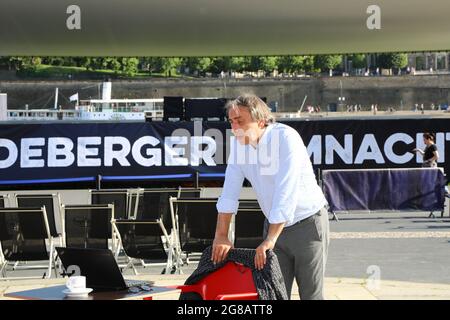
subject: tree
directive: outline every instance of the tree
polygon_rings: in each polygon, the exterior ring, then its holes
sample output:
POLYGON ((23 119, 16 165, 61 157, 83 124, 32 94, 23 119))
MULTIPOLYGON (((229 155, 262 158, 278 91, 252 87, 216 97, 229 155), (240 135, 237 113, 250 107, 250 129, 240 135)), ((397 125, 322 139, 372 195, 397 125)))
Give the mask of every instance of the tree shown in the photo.
POLYGON ((351 55, 349 61, 351 59, 353 68, 358 69, 362 69, 366 68, 367 64, 366 55, 364 54, 353 54, 355 55, 351 55))
POLYGON ((314 56, 303 56, 291 55, 289 56, 281 56, 277 57, 277 64, 278 70, 284 73, 299 73, 310 72, 314 71, 314 56))
POLYGON ((316 55, 314 59, 314 63, 316 68, 320 69, 322 71, 329 70, 330 74, 331 75, 332 75, 332 71, 342 63, 342 55, 316 55))
POLYGON ((206 74, 205 73, 209 68, 211 64, 211 58, 207 57, 190 57, 186 58, 183 58, 181 62, 182 69, 183 68, 188 70, 188 74, 193 74, 197 73, 202 75, 206 74))
POLYGON ((383 68, 384 69, 394 69, 392 68, 399 69, 399 70, 407 66, 408 62, 407 54, 399 53, 383 53, 378 55, 377 59, 379 67, 383 68))
POLYGON ((245 65, 244 58, 240 57, 213 57, 210 66, 208 70, 213 73, 218 74, 222 72, 240 71, 244 71, 245 67, 244 68, 245 65))
MULTIPOLYGON (((124 58, 116 59, 119 64, 119 68, 122 73, 128 76, 132 76, 136 74, 138 70, 139 59, 137 58, 127 57, 129 58, 124 58)), ((111 61, 112 64, 115 61, 111 61)))

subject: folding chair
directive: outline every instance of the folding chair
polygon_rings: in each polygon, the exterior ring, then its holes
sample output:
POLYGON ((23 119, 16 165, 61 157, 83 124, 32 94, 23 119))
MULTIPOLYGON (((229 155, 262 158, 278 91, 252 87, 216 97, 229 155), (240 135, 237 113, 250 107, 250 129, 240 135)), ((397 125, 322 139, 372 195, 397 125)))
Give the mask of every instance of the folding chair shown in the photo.
POLYGON ((174 251, 166 229, 159 218, 156 220, 145 221, 133 220, 116 220, 113 222, 113 226, 120 238, 121 243, 127 258, 127 263, 124 270, 131 267, 137 276, 138 273, 134 265, 134 259, 145 260, 165 260, 165 267, 161 273, 163 274, 171 272, 175 272, 173 261, 174 251), (170 244, 169 245, 168 249, 165 248, 165 243, 170 244), (162 239, 166 239, 164 244, 162 239))
POLYGON ((63 205, 63 222, 65 238, 65 244, 67 247, 84 248, 88 248, 109 249, 109 239, 111 239, 112 247, 112 251, 117 254, 117 235, 111 226, 114 219, 114 204, 102 204, 100 205, 63 205))
POLYGON ((136 219, 137 217, 138 211, 140 204, 141 199, 142 201, 142 194, 144 190, 143 188, 139 188, 135 189, 130 189, 128 190, 129 194, 128 207, 128 212, 127 219, 136 219))
POLYGON ((263 242, 263 232, 265 217, 257 201, 255 200, 239 200, 239 206, 236 216, 235 214, 234 239, 234 246, 237 248, 248 248, 255 249, 263 242))
POLYGON ((198 295, 203 300, 258 300, 258 294, 255 286, 251 269, 241 264, 229 261, 221 268, 212 273, 209 274, 195 284, 189 285, 175 286, 182 291, 180 298, 182 300, 188 300, 191 298, 195 298, 189 293, 194 293, 197 299, 198 295))
MULTIPOLYGON (((7 206, 6 204, 7 202, 9 206, 9 194, 3 194, 5 195, 0 195, 0 208, 6 208, 7 206)), ((3 264, 5 261, 2 251, 1 244, 0 245, 0 265, 4 265, 3 264)))
POLYGON ((111 204, 115 205, 114 206, 115 219, 128 219, 130 210, 129 203, 129 198, 130 192, 126 189, 106 189, 104 190, 89 190, 91 197, 91 204, 100 205, 111 204))
POLYGON ((48 223, 49 223, 50 233, 53 238, 60 238, 62 243, 63 236, 58 230, 56 223, 56 217, 57 215, 61 216, 61 201, 59 193, 54 194, 14 194, 16 201, 17 207, 21 208, 26 207, 40 207, 44 206, 46 210, 48 223))
MULTIPOLYGON (((189 254, 195 252, 201 253, 203 250, 212 245, 215 235, 215 228, 217 220, 217 211, 216 207, 217 199, 211 198, 193 198, 179 199, 173 197, 169 198, 172 219, 176 237, 174 238, 177 257, 180 258, 184 252, 186 256, 186 263, 189 263, 189 254)), ((182 261, 177 258, 177 268, 179 268, 182 261)))
MULTIPOLYGON (((4 208, 0 209, 0 241, 4 260, 0 268, 3 279, 6 279, 6 270, 8 263, 22 261, 26 262, 48 260, 47 272, 41 278, 50 278, 52 267, 55 267, 55 275, 57 276, 54 252, 54 245, 47 218, 45 207, 40 208, 4 208)), ((22 278, 37 278, 35 277, 19 277, 22 278)))
POLYGON ((178 199, 189 198, 200 198, 203 192, 203 188, 187 188, 179 187, 179 191, 177 197, 178 199))
POLYGON ((5 208, 9 206, 10 206, 10 198, 9 194, 2 194, 4 195, 0 195, 0 208, 5 208))
MULTIPOLYGON (((181 191, 177 188, 150 188, 148 189, 143 189, 139 194, 140 199, 136 217, 136 220, 141 221, 160 221, 169 235, 169 242, 165 243, 165 249, 169 251, 169 248, 174 246, 174 238, 175 238, 169 205, 169 198, 172 196, 177 197, 181 191)), ((146 267, 152 264, 145 263, 144 259, 141 259, 141 264, 146 267)), ((162 241, 168 241, 163 236, 162 241)))

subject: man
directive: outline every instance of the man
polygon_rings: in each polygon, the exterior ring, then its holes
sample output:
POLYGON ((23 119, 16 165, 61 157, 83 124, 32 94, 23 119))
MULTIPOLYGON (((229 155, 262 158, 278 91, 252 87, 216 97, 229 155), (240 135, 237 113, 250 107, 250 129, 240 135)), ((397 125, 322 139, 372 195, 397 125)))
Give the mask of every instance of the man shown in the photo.
POLYGON ((252 95, 246 95, 229 102, 226 107, 232 130, 238 143, 231 146, 223 190, 217 204, 218 216, 212 256, 213 263, 222 262, 233 245, 228 238, 228 231, 232 217, 237 211, 240 192, 244 178, 251 183, 266 219, 263 241, 256 250, 255 265, 257 269, 262 269, 266 262, 266 251, 272 249, 276 253, 285 282, 288 295, 290 298, 294 277, 298 285, 301 299, 323 299, 323 280, 329 240, 328 233, 328 217, 325 198, 316 180, 306 148, 299 134, 292 128, 283 124, 275 123, 269 108, 261 99, 252 95), (237 158, 245 153, 245 161, 239 162, 237 158), (258 161, 248 161, 256 152, 258 161))

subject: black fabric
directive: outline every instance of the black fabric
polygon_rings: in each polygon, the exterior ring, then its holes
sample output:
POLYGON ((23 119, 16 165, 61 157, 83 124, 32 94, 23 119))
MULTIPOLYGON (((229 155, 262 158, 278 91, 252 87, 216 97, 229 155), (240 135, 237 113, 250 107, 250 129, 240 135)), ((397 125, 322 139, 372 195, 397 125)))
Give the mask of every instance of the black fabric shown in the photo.
POLYGON ((15 212, 14 209, 4 209, 0 216, 0 241, 4 256, 7 261, 36 261, 49 259, 45 241, 48 237, 42 213, 38 210, 35 212, 15 212))
POLYGON ((111 209, 107 207, 102 207, 88 206, 79 208, 75 207, 66 206, 65 213, 65 220, 66 242, 67 247, 86 248, 108 249, 108 239, 112 236, 111 227, 111 209))
POLYGON ((158 223, 132 220, 125 220, 123 221, 117 221, 116 225, 121 235, 122 245, 128 257, 140 259, 167 259, 167 253, 165 252, 164 245, 161 238, 164 235, 158 223))
POLYGON ((184 112, 183 97, 164 97, 163 114, 163 121, 167 121, 171 118, 176 118, 180 120, 184 120, 184 112))
POLYGON ((225 109, 226 99, 222 99, 185 99, 185 112, 186 120, 190 120, 193 118, 203 118, 205 121, 209 118, 218 118, 223 121, 225 118, 225 109))
POLYGON ((45 207, 51 236, 58 237, 59 235, 56 228, 55 216, 53 199, 53 195, 18 195, 17 198, 18 207, 45 207))
MULTIPOLYGON (((197 268, 185 282, 185 285, 193 285, 209 274, 221 268, 229 261, 240 263, 252 269, 253 278, 260 300, 288 300, 287 293, 280 267, 275 253, 271 250, 267 251, 267 262, 262 270, 257 270, 254 264, 255 250, 251 249, 231 249, 228 254, 227 258, 222 262, 216 265, 211 261, 212 247, 210 246, 203 251, 202 255, 197 268)), ((186 300, 189 296, 183 293, 180 296, 180 300, 186 300)))
POLYGON ((127 200, 127 191, 94 191, 91 195, 91 204, 102 204, 104 205, 109 204, 114 204, 114 219, 128 219, 127 200))
POLYGON ((431 145, 426 147, 424 153, 423 160, 426 161, 432 158, 433 158, 434 154, 433 154, 436 150, 437 152, 437 146, 434 144, 431 145))

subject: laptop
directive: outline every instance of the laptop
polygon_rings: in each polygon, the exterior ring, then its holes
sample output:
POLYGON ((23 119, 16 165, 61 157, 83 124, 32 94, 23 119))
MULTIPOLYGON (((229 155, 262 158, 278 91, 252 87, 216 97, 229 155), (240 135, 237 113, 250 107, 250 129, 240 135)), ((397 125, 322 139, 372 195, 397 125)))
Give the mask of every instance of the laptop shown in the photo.
POLYGON ((116 291, 127 290, 131 292, 148 291, 153 290, 149 287, 154 286, 154 282, 135 280, 125 280, 111 251, 107 249, 97 249, 69 248, 57 247, 56 249, 59 257, 64 267, 66 274, 72 275, 73 272, 86 277, 86 287, 91 288, 95 291, 116 291))

